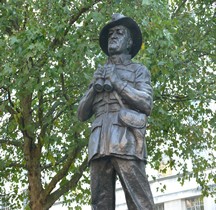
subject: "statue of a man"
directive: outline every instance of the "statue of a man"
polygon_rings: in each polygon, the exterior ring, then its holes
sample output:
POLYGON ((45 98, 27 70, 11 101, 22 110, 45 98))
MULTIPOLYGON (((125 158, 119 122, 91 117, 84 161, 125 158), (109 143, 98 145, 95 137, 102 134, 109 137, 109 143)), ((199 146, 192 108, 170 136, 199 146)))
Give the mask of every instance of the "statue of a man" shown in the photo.
POLYGON ((82 122, 88 119, 95 114, 95 119, 92 124, 88 150, 89 152, 89 158, 91 181, 91 198, 93 210, 115 210, 115 186, 116 176, 118 176, 124 190, 127 204, 129 210, 153 210, 154 206, 152 194, 150 188, 145 171, 146 160, 147 156, 145 139, 146 125, 146 118, 150 115, 152 107, 152 89, 149 71, 143 65, 131 62, 131 59, 137 54, 141 47, 142 41, 141 31, 136 22, 132 19, 119 14, 113 14, 111 22, 104 26, 99 36, 100 45, 104 53, 108 55, 108 62, 103 66, 99 66, 94 74, 93 81, 82 99, 81 99, 78 110, 78 117, 82 122))

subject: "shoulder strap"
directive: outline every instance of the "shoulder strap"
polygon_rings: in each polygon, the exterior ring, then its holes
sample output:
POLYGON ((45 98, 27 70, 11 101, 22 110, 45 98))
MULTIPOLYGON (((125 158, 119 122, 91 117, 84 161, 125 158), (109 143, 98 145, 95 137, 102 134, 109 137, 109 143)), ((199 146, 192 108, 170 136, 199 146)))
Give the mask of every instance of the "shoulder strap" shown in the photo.
POLYGON ((125 107, 121 99, 116 91, 113 91, 113 93, 115 97, 118 101, 119 103, 122 108, 126 108, 125 107))

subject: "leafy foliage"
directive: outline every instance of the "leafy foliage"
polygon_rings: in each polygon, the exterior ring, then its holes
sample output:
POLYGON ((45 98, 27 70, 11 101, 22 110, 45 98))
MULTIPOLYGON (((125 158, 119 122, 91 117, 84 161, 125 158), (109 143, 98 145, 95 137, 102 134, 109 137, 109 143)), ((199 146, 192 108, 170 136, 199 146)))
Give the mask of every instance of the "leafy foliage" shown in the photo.
POLYGON ((0 170, 0 176, 1 194, 5 193, 8 184, 11 192, 8 196, 12 208, 16 209, 26 203, 26 210, 30 204, 31 209, 38 209, 36 200, 40 200, 44 210, 48 209, 57 200, 64 195, 66 203, 79 199, 79 203, 89 202, 86 197, 80 196, 80 191, 88 194, 79 181, 88 182, 88 176, 82 176, 87 167, 86 152, 87 141, 89 134, 89 121, 85 124, 78 122, 76 115, 76 111, 79 100, 87 87, 97 64, 104 63, 106 58, 99 48, 98 41, 98 35, 102 26, 110 19, 112 13, 120 12, 135 19, 140 26, 143 33, 144 42, 141 50, 135 59, 146 65, 151 72, 154 91, 154 108, 149 123, 150 134, 147 139, 150 164, 157 170, 164 155, 168 157, 167 166, 175 169, 183 176, 180 181, 194 176, 202 188, 204 196, 211 192, 208 182, 216 183, 214 171, 206 177, 204 170, 216 168, 215 157, 215 113, 210 106, 215 103, 215 45, 215 22, 213 22, 215 5, 212 1, 192 0, 194 1, 138 0, 131 1, 127 0, 76 0, 72 1, 64 0, 55 1, 41 0, 2 0, 0 7, 0 95, 0 143, 1 147, 0 170), (192 173, 189 173, 188 160, 192 163, 191 167, 192 173))

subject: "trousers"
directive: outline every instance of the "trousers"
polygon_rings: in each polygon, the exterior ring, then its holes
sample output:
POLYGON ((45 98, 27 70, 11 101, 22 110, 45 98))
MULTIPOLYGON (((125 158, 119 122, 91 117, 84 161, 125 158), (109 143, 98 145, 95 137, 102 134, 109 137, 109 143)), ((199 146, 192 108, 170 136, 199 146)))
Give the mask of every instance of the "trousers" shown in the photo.
POLYGON ((118 176, 125 194, 128 210, 154 210, 154 205, 153 198, 148 180, 146 175, 145 168, 145 163, 140 160, 133 160, 123 159, 116 157, 106 157, 102 158, 91 160, 90 165, 91 187, 91 194, 92 210, 115 210, 115 185, 117 176, 118 176))

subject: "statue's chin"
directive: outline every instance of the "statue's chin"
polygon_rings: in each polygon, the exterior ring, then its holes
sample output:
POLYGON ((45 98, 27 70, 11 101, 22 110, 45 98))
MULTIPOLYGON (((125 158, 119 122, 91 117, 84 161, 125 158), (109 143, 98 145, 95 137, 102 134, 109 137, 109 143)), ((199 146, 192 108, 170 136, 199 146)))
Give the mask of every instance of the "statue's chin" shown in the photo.
POLYGON ((118 51, 116 47, 111 47, 108 49, 109 55, 119 54, 118 53, 118 51))

